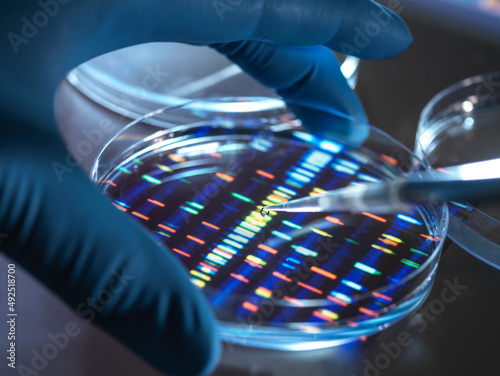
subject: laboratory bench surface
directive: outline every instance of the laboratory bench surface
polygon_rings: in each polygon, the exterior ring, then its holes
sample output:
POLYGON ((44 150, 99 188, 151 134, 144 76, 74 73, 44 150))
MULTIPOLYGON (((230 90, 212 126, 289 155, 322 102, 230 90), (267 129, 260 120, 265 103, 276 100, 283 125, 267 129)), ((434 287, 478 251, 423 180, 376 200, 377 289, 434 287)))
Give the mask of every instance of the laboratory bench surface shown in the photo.
MULTIPOLYGON (((434 285, 429 296, 417 312, 394 326, 368 339, 329 349, 304 352, 265 351, 225 344, 221 362, 213 376, 285 376, 420 375, 440 375, 499 374, 498 352, 500 348, 500 272, 476 259, 448 240, 438 270, 434 285)), ((464 30, 458 31, 442 27, 434 20, 430 21, 421 15, 403 12, 403 16, 409 25, 415 41, 408 51, 393 59, 361 62, 357 89, 372 124, 386 131, 412 149, 420 111, 433 96, 448 85, 474 75, 500 69, 500 34, 496 44, 491 41, 485 42, 464 30)), ((74 321, 82 330, 39 375, 72 375, 76 376, 91 375, 152 376, 160 374, 99 330, 86 324, 29 276, 23 273, 18 281, 19 298, 17 303, 19 314, 18 364, 29 364, 33 356, 32 350, 40 350, 48 341, 47 334, 61 331, 68 322, 74 321)), ((78 142, 78 132, 63 130, 69 144, 78 142)), ((0 266, 3 270, 9 261, 0 255, 0 266)), ((71 117, 70 105, 62 116, 71 117)), ((94 111, 91 104, 77 103, 94 111)), ((7 369, 2 361, 1 374, 7 369)), ((491 136, 500 138, 500 133, 491 136)))

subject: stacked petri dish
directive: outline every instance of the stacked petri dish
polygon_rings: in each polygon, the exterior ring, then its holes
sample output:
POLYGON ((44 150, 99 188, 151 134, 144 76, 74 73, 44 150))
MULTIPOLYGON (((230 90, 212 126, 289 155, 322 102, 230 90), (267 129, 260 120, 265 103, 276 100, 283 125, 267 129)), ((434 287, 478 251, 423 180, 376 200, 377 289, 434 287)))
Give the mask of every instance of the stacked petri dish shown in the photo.
MULTIPOLYGON (((500 72, 491 72, 463 80, 445 89, 434 97, 423 110, 419 123, 416 140, 415 153, 437 170, 450 166, 498 158, 500 157, 499 141, 500 105, 500 72)), ((500 205, 496 202, 449 202, 450 224, 449 234, 450 238, 470 253, 496 268, 500 268, 500 205)))
MULTIPOLYGON (((79 66, 70 72, 67 77, 70 84, 86 97, 117 114, 136 119, 161 107, 179 105, 187 100, 200 98, 232 96, 236 95, 278 97, 274 91, 253 79, 227 58, 206 46, 199 46, 168 42, 159 42, 132 46, 97 57, 79 66)), ((359 58, 335 53, 340 65, 341 70, 349 85, 354 88, 358 78, 359 58)))
POLYGON ((378 332, 406 316, 422 302, 431 287, 447 229, 448 210, 445 204, 438 203, 417 207, 411 212, 380 216, 372 213, 271 213, 266 218, 259 213, 263 206, 346 186, 388 179, 426 169, 426 165, 395 140, 367 125, 367 137, 354 146, 319 138, 304 130, 300 123, 279 99, 255 97, 200 100, 156 111, 132 123, 120 132, 103 148, 92 168, 91 177, 117 208, 147 227, 168 252, 174 252, 194 284, 204 292, 217 317, 220 335, 225 341, 250 346, 287 350, 317 349, 344 343, 378 332))

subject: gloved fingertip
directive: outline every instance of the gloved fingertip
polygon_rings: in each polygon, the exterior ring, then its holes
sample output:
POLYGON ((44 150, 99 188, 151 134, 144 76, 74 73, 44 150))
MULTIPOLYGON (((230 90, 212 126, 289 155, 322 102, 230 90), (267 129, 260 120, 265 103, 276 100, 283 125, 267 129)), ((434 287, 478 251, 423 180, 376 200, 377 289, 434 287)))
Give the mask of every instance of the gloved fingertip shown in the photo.
POLYGON ((390 58, 400 54, 406 50, 413 42, 413 37, 408 27, 399 15, 383 6, 372 1, 360 3, 358 2, 353 3, 343 19, 340 27, 336 34, 326 45, 331 48, 347 55, 351 55, 366 59, 377 59, 390 58))
POLYGON ((346 115, 329 108, 315 108, 294 103, 287 102, 288 106, 301 121, 303 126, 310 132, 315 135, 324 138, 335 141, 347 147, 358 147, 368 138, 370 131, 370 127, 364 118, 359 118, 346 115))
MULTIPOLYGON (((387 42, 388 47, 379 58, 388 58, 396 56, 400 54, 406 50, 413 42, 413 37, 408 27, 401 17, 394 13, 390 12, 390 14, 392 21, 388 30, 384 32, 387 36, 387 42)), ((390 11, 382 10, 387 13, 390 11)))

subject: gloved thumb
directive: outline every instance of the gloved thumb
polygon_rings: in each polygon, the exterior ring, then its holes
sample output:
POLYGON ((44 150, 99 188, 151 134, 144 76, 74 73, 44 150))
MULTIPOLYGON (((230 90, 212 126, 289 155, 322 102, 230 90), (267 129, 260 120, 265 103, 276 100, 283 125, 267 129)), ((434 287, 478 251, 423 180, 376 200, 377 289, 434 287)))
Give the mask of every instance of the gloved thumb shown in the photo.
POLYGON ((51 289, 84 319, 98 325, 156 368, 171 375, 196 375, 210 373, 216 362, 219 350, 212 313, 201 293, 190 282, 185 271, 169 250, 159 245, 149 233, 111 205, 76 166, 67 166, 68 156, 58 136, 39 129, 26 129, 16 123, 6 128, 6 136, 0 140, 0 232, 8 234, 2 243, 2 248, 8 256, 15 260, 51 289), (67 168, 64 174, 57 174, 57 168, 67 168))

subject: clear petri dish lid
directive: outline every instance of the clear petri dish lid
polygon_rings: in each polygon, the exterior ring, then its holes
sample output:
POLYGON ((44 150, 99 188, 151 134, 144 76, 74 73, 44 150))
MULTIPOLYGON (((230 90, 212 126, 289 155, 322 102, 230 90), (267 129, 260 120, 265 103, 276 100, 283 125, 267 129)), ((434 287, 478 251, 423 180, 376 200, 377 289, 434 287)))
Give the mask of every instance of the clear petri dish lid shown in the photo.
MULTIPOLYGON (((240 95, 251 96, 277 97, 276 93, 258 82, 245 73, 235 64, 225 57, 209 47, 174 43, 148 43, 125 48, 98 57, 77 67, 68 74, 67 79, 76 89, 95 102, 116 113, 135 119, 162 107, 177 105, 194 98, 219 97, 240 95)), ((352 88, 356 86, 359 62, 358 58, 335 53, 341 64, 341 70, 352 88)))
MULTIPOLYGON (((417 132, 415 152, 419 157, 425 159, 435 170, 443 167, 486 160, 500 157, 500 135, 499 131, 500 117, 500 72, 492 72, 466 79, 445 89, 434 97, 426 106, 421 115, 417 132)), ((496 268, 500 268, 500 205, 496 202, 451 202, 449 206, 450 210, 450 222, 449 237, 467 251, 496 268)))
POLYGON ((394 178, 426 167, 409 151, 392 138, 371 127, 364 142, 356 146, 347 146, 332 140, 321 139, 306 132, 281 101, 267 98, 224 98, 199 101, 158 111, 131 124, 112 139, 98 157, 92 170, 92 178, 117 207, 151 230, 157 239, 175 253, 186 268, 193 283, 204 291, 218 318, 223 339, 235 342, 282 349, 322 347, 355 339, 382 329, 406 315, 420 303, 431 286, 447 227, 447 207, 443 204, 426 205, 409 212, 383 216, 366 213, 355 215, 345 213, 272 213, 266 218, 259 213, 263 206, 344 186, 394 178))

